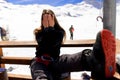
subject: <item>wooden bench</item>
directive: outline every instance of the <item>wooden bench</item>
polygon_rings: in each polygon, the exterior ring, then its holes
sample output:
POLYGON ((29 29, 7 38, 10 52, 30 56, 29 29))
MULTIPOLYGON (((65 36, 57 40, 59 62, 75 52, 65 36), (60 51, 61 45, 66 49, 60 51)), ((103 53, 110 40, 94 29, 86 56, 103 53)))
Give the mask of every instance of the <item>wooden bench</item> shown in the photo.
MULTIPOLYGON (((37 45, 38 44, 34 41, 0 41, 0 66, 1 68, 5 68, 5 64, 16 64, 29 65, 32 58, 33 57, 13 57, 3 56, 3 49, 1 48, 13 48, 22 47, 20 48, 27 47, 25 48, 30 47, 36 47, 37 45)), ((90 39, 88 40, 68 40, 61 46, 64 47, 92 47, 95 41, 94 39, 90 39)), ((32 80, 31 76, 29 75, 14 74, 9 73, 8 75, 9 79, 10 80, 32 80)), ((120 53, 120 40, 116 40, 117 50, 116 48, 116 53, 120 53)), ((118 74, 116 77, 119 78, 118 74)), ((73 78, 72 80, 74 80, 73 78)))

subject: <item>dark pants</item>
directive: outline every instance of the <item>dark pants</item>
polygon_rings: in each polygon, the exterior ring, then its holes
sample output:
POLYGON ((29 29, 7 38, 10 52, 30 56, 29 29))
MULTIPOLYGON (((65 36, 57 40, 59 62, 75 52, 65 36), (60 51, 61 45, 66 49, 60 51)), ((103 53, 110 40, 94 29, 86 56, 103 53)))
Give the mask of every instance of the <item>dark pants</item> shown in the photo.
POLYGON ((70 39, 73 40, 73 33, 70 33, 70 39))
POLYGON ((51 62, 51 64, 47 66, 43 64, 39 63, 34 60, 32 61, 31 66, 31 72, 33 80, 41 80, 43 78, 45 79, 46 77, 46 80, 61 80, 60 77, 61 79, 61 74, 63 73, 70 72, 79 71, 83 71, 85 67, 83 67, 84 63, 82 63, 86 61, 83 61, 82 57, 82 53, 84 52, 78 52, 80 53, 70 54, 64 54, 60 56, 58 60, 51 62))

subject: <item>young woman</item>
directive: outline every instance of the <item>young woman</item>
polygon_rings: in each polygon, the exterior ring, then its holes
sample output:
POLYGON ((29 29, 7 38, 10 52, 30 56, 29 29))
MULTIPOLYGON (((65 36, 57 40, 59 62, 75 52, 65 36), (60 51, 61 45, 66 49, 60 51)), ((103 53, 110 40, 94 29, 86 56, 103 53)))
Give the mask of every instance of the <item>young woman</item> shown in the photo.
POLYGON ((60 49, 61 45, 64 41, 65 37, 65 31, 59 24, 55 15, 53 11, 48 9, 49 10, 44 9, 46 10, 43 10, 41 20, 41 26, 37 29, 34 30, 36 40, 38 44, 38 45, 36 48, 36 55, 34 59, 32 60, 31 65, 31 73, 33 80, 62 80, 61 78, 61 74, 63 73, 76 71, 80 71, 87 70, 92 72, 92 78, 97 79, 99 79, 104 80, 102 79, 113 77, 113 75, 115 72, 116 67, 115 62, 115 39, 111 32, 108 30, 103 30, 98 33, 96 41, 93 47, 93 50, 87 49, 86 49, 81 52, 80 52, 73 54, 64 54, 60 56, 60 49))

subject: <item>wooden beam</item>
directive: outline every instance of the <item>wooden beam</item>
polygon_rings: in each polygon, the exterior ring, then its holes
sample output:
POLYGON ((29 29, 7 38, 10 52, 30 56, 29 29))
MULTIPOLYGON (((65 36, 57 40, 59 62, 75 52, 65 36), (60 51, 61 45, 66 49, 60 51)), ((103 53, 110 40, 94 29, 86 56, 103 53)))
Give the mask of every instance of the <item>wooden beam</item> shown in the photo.
POLYGON ((17 74, 8 73, 9 80, 32 80, 32 79, 31 75, 27 75, 17 74))
MULTIPOLYGON (((0 41, 0 47, 16 47, 14 48, 19 47, 36 47, 37 45, 36 41, 0 41)), ((63 47, 89 47, 93 45, 95 41, 94 39, 89 39, 85 40, 66 40, 62 46, 63 47)))
POLYGON ((117 39, 116 42, 116 53, 119 53, 120 55, 120 40, 117 39))
POLYGON ((1 63, 1 58, 3 55, 3 51, 1 46, 0 49, 0 68, 5 68, 5 65, 1 63))
MULTIPOLYGON (((8 73, 9 80, 32 80, 32 79, 31 75, 27 75, 17 74, 8 73)), ((116 72, 115 71, 114 77, 109 80, 119 80, 120 79, 120 75, 116 72)), ((66 79, 63 80, 78 80, 80 79, 75 79, 66 78, 66 79)), ((89 80, 94 80, 92 79, 91 79, 89 80)))
MULTIPOLYGON (((32 47, 36 47, 37 45, 38 44, 34 41, 0 41, 0 47, 2 47, 0 50, 0 52, 1 50, 0 55, 3 55, 1 54, 2 52, 2 48, 12 48, 23 47, 21 48, 28 47, 26 48, 32 47)), ((95 39, 89 39, 87 40, 68 40, 63 43, 65 44, 62 44, 62 47, 92 47, 95 42, 95 39)), ((120 40, 116 39, 116 46, 117 48, 116 52, 119 53, 120 53, 120 40)))
POLYGON ((34 41, 0 41, 0 47, 16 47, 14 48, 19 47, 33 47, 37 46, 37 43, 34 41))
POLYGON ((1 56, 1 63, 4 64, 17 64, 30 65, 30 63, 32 59, 32 57, 7 57, 3 56, 2 58, 1 56))

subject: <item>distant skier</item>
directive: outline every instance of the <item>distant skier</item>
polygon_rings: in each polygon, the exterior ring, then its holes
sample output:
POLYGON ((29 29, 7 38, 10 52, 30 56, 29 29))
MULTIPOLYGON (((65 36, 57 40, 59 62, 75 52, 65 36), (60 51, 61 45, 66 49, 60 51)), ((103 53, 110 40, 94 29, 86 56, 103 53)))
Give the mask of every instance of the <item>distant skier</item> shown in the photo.
POLYGON ((7 37, 7 31, 2 27, 0 27, 0 32, 1 40, 4 41, 8 41, 9 39, 7 37))
POLYGON ((70 39, 73 40, 73 35, 74 29, 72 24, 70 28, 69 27, 70 35, 70 39))

